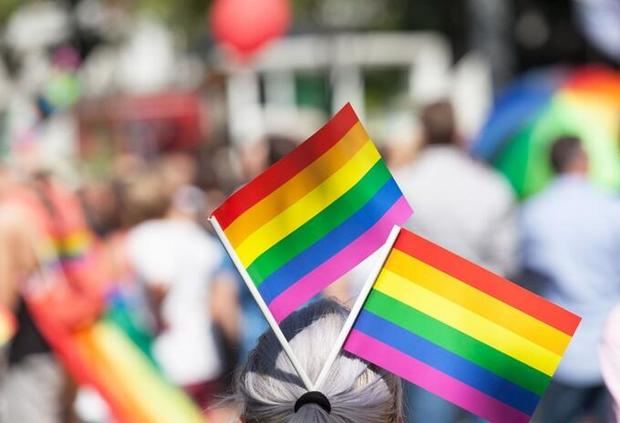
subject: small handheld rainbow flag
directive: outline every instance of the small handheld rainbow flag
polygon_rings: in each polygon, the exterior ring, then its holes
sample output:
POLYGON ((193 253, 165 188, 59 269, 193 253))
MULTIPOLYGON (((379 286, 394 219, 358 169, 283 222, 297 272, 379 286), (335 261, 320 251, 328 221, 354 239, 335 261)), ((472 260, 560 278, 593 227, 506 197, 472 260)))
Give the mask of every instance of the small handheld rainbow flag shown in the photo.
POLYGON ((328 123, 292 152, 231 196, 213 213, 212 220, 220 238, 225 238, 239 267, 244 268, 277 321, 281 321, 297 308, 354 267, 383 245, 393 225, 405 223, 412 211, 373 143, 350 105, 346 105, 328 123))
POLYGON ((6 309, 0 305, 0 348, 7 344, 13 336, 15 332, 17 327, 15 319, 13 315, 6 309))
POLYGON ((344 344, 345 350, 377 365, 491 422, 513 423, 529 421, 580 321, 579 317, 516 285, 402 228, 344 344))

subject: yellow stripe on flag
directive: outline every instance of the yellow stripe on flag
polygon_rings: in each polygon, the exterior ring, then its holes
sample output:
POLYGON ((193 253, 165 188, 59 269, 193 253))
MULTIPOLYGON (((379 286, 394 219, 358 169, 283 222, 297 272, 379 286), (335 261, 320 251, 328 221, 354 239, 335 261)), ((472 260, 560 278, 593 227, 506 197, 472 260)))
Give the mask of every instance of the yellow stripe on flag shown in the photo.
POLYGON ((145 355, 113 323, 99 322, 79 334, 79 346, 83 354, 87 354, 91 364, 95 366, 98 379, 111 395, 118 401, 117 405, 128 421, 151 423, 163 422, 196 423, 203 421, 200 411, 184 393, 166 381, 156 368, 150 363, 145 355))
POLYGON ((546 374, 551 376, 559 364, 561 357, 533 342, 518 335, 495 323, 432 292, 390 271, 384 269, 375 284, 374 288, 480 341, 546 374))
POLYGON ((301 226, 324 209, 354 186, 372 167, 381 158, 372 141, 368 140, 360 150, 341 168, 316 188, 266 224, 262 226, 237 247, 236 251, 243 265, 247 267, 259 256, 279 241, 301 226))
POLYGON ((8 311, 3 310, 2 306, 0 306, 0 347, 6 343, 11 339, 14 334, 15 329, 14 320, 12 316, 8 311))
POLYGON ((186 422, 199 423, 202 419, 199 411, 183 392, 165 381, 158 371, 122 332, 119 328, 112 324, 103 323, 96 327, 96 335, 100 341, 100 351, 109 361, 111 365, 109 369, 115 373, 117 385, 127 386, 126 394, 148 419, 143 421, 154 422, 186 422))
POLYGON ((246 211, 229 225, 225 231, 227 237, 235 248, 260 227, 285 210, 314 189, 339 169, 368 142, 368 135, 359 121, 347 132, 343 138, 320 157, 284 184, 246 211))
POLYGON ((91 237, 88 231, 84 230, 75 232, 60 241, 61 248, 65 253, 69 253, 76 254, 82 252, 88 245, 91 240, 91 237))
POLYGON ((385 268, 431 291, 440 296, 506 328, 511 331, 559 355, 563 354, 572 337, 499 300, 401 251, 394 249, 386 263, 385 268))

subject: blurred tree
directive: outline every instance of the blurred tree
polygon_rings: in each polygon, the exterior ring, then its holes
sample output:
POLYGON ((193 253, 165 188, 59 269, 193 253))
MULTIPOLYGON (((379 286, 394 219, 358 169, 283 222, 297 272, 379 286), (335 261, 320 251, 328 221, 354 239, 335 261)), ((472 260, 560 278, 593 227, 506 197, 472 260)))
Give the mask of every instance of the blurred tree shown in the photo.
POLYGON ((0 0, 0 27, 4 29, 4 25, 12 13, 16 10, 18 6, 22 5, 28 2, 28 0, 0 0))
POLYGON ((144 12, 151 13, 161 19, 172 27, 178 35, 180 35, 187 41, 195 38, 202 34, 208 26, 208 21, 207 16, 211 6, 212 0, 184 0, 180 2, 176 0, 135 0, 135 7, 139 10, 144 12))

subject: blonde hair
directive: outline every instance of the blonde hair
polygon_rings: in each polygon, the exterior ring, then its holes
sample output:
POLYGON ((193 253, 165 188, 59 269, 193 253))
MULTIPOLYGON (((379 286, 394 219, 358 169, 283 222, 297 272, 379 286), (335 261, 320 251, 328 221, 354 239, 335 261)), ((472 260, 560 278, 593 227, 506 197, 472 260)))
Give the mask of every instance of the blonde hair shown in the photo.
MULTIPOLYGON (((319 388, 331 403, 331 410, 329 414, 318 405, 306 404, 295 413, 294 406, 297 399, 307 391, 272 332, 268 331, 259 339, 258 344, 238 376, 235 397, 241 408, 241 418, 247 423, 279 423, 290 422, 327 423, 402 423, 402 386, 399 378, 363 360, 344 352, 338 356, 323 387, 319 388)), ((333 300, 320 300, 286 318, 281 327, 298 359, 312 380, 316 379, 347 317, 347 310, 333 300)))

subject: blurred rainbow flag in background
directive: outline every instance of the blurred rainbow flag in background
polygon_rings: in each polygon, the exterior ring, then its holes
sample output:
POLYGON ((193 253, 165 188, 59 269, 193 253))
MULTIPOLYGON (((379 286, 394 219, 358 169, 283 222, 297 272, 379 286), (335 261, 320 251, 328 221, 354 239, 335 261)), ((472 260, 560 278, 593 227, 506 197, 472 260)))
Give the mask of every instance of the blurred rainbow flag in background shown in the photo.
POLYGON ((507 423, 528 422, 558 365, 580 321, 579 317, 516 285, 408 231, 402 229, 346 341, 344 349, 389 371, 489 421, 507 423))
POLYGON ((213 214, 239 259, 276 319, 280 321, 327 286, 346 273, 383 245, 393 225, 402 224, 411 216, 412 210, 352 108, 348 103, 321 129, 285 157, 227 199, 213 214))
POLYGON ((42 332, 71 375, 78 384, 94 388, 106 403, 115 419, 120 423, 155 423, 164 422, 197 423, 205 422, 201 412, 184 392, 167 380, 148 354, 132 339, 130 335, 113 315, 118 312, 108 307, 107 313, 96 321, 81 329, 69 330, 63 325, 51 319, 45 308, 45 303, 37 304, 35 300, 30 300, 28 304, 32 313, 39 325, 42 332))
POLYGON ((63 358, 63 362, 79 383, 96 389, 106 402, 116 420, 123 423, 157 423, 161 422, 200 423, 204 422, 201 412, 181 390, 167 381, 151 361, 114 322, 103 319, 86 328, 70 334, 60 335, 54 338, 53 345, 57 353, 63 358))
POLYGON ((553 68, 529 73, 508 86, 498 97, 484 126, 471 146, 472 154, 492 164, 506 176, 520 197, 527 197, 541 190, 550 180, 552 176, 548 158, 548 150, 552 141, 561 135, 575 135, 581 138, 590 161, 590 177, 596 184, 616 190, 620 189, 620 72, 600 67, 586 67, 572 70, 553 68))
POLYGON ((2 306, 0 306, 0 347, 1 347, 8 343, 14 334, 17 328, 16 321, 12 313, 11 313, 6 309, 2 306))
POLYGON ((169 382, 149 356, 148 348, 135 342, 119 314, 118 301, 108 298, 104 305, 104 294, 115 289, 101 265, 100 254, 94 241, 94 237, 86 227, 79 202, 71 192, 56 186, 45 193, 48 206, 42 208, 37 196, 31 204, 32 210, 38 210, 43 222, 48 222, 48 231, 41 233, 40 243, 36 249, 41 269, 28 282, 32 287, 25 299, 37 326, 65 367, 78 384, 94 388, 107 404, 115 421, 121 423, 201 423, 205 421, 201 411, 181 389, 169 382), (48 212, 48 208, 55 210, 53 216, 48 212))

